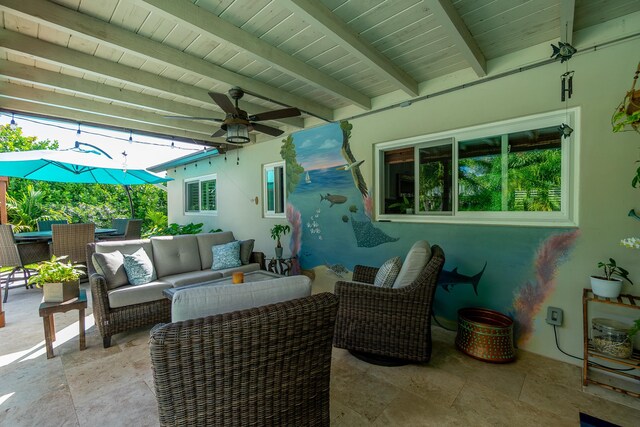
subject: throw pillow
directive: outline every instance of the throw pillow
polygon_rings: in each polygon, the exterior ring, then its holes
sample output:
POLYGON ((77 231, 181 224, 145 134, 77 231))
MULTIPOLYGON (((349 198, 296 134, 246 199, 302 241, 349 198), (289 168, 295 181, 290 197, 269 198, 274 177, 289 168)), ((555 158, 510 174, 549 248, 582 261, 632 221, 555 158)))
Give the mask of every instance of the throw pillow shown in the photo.
POLYGON ((124 267, 124 259, 123 254, 118 250, 108 253, 92 253, 92 262, 96 272, 104 277, 106 281, 108 289, 113 289, 128 284, 128 279, 124 267))
POLYGON ((124 256, 124 267, 130 284, 135 285, 139 285, 148 283, 155 279, 155 271, 151 261, 142 247, 134 253, 130 255, 126 254, 124 256))
POLYGON ((220 245, 216 245, 212 247, 213 261, 211 269, 214 270, 218 270, 238 267, 242 265, 240 258, 240 241, 233 241, 228 243, 220 245))
POLYGON ((240 241, 240 258, 242 265, 246 265, 250 263, 250 258, 253 251, 255 239, 250 239, 248 240, 240 241))
POLYGON ((393 287, 398 288, 404 287, 410 285, 419 275, 427 264, 431 256, 431 249, 429 244, 425 239, 415 242, 407 255, 393 287))
POLYGON ((378 271, 374 280, 374 285, 379 287, 390 288, 392 287, 397 277, 402 265, 401 261, 399 257, 395 257, 388 260, 382 265, 378 271))

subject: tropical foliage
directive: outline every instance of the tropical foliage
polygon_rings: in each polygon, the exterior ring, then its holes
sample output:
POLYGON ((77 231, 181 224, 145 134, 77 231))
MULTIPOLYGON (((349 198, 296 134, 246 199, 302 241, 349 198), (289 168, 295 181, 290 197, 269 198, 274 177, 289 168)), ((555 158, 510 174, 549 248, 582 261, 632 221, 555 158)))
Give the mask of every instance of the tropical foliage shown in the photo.
POLYGON ((290 135, 282 141, 283 143, 280 153, 282 158, 286 163, 286 194, 289 195, 294 191, 300 180, 300 176, 304 172, 304 168, 297 162, 296 155, 296 151, 292 135, 290 135))
POLYGON ((38 274, 30 276, 28 280, 28 284, 36 284, 36 286, 41 287, 46 283, 58 283, 73 282, 78 280, 80 276, 86 274, 80 269, 85 267, 81 265, 73 265, 70 261, 66 262, 61 262, 68 257, 66 256, 57 257, 53 255, 50 261, 44 261, 33 267, 38 271, 38 274))
MULTIPOLYGON (((111 219, 131 216, 128 197, 124 187, 114 185, 61 183, 11 178, 8 189, 7 208, 9 222, 17 227, 17 231, 35 230, 37 219, 66 219, 70 222, 92 222, 99 226, 110 227, 111 219)), ((166 227, 167 200, 165 191, 152 185, 131 186, 131 192, 135 217, 144 219, 144 230, 157 226, 158 214, 164 215, 165 222, 159 226, 166 227)), ((37 138, 23 135, 21 128, 11 129, 9 125, 0 127, 0 152, 37 150, 42 149, 57 149, 59 146, 57 141, 52 142, 48 140, 38 141, 37 138)))

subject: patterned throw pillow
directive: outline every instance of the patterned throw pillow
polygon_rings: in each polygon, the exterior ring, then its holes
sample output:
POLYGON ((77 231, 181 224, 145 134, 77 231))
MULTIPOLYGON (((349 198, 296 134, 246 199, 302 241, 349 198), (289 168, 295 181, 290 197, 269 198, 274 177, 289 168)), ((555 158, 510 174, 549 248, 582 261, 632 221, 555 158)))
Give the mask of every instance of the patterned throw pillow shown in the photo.
POLYGON ((374 280, 374 285, 378 287, 391 288, 395 281, 401 268, 401 261, 399 257, 395 257, 390 259, 383 264, 378 271, 374 280))
POLYGON ((228 243, 220 245, 212 246, 213 262, 211 269, 214 270, 218 270, 238 267, 242 265, 240 258, 240 241, 233 241, 228 243))
POLYGON ((135 285, 139 285, 148 283, 156 279, 155 272, 151 261, 142 247, 134 253, 130 255, 124 253, 124 267, 130 284, 135 285))

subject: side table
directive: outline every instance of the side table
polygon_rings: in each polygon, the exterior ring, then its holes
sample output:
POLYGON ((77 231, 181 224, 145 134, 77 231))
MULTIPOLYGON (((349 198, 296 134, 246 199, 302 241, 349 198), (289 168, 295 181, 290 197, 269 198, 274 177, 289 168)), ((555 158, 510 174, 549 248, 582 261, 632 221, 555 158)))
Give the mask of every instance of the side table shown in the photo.
POLYGON ((290 257, 288 258, 268 258, 267 271, 277 274, 287 276, 291 275, 294 264, 297 260, 297 257, 290 257))
POLYGON ((63 302, 42 302, 39 307, 39 314, 43 319, 47 359, 54 358, 53 347, 53 341, 55 341, 55 334, 54 313, 63 313, 75 309, 79 310, 79 346, 81 351, 86 349, 85 332, 85 310, 87 307, 87 301, 86 290, 81 289, 78 298, 74 298, 63 302))

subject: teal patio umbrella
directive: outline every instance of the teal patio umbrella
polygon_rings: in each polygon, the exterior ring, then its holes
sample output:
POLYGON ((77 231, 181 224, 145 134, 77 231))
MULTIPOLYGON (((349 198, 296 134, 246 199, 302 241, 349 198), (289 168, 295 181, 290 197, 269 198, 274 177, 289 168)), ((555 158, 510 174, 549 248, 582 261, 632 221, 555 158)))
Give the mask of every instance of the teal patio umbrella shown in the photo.
POLYGON ((101 184, 117 184, 124 185, 128 194, 133 218, 133 208, 129 189, 129 185, 150 184, 156 184, 166 182, 173 179, 160 176, 145 169, 131 169, 127 167, 125 162, 119 162, 101 149, 90 144, 77 142, 74 148, 59 150, 38 150, 0 153, 0 176, 4 176, 46 181, 74 183, 101 184), (80 146, 87 146, 86 150, 80 146))

